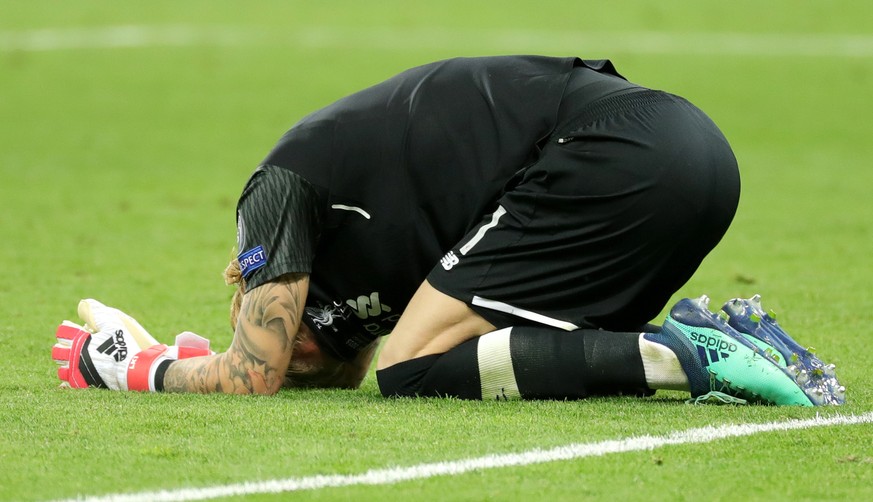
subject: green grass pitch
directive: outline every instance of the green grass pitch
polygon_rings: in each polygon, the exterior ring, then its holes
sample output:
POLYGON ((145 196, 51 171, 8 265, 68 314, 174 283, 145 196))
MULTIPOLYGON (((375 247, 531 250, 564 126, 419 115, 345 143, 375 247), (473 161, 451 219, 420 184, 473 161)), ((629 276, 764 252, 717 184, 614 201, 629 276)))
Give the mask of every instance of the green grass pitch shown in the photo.
MULTIPOLYGON (((40 500, 340 474, 638 436, 659 435, 698 427, 865 414, 873 409, 869 370, 873 365, 869 344, 873 307, 873 125, 873 4, 855 1, 613 2, 504 1, 260 2, 63 2, 0 0, 0 297, 0 500, 40 500), (226 316, 231 291, 220 280, 235 239, 234 206, 243 182, 281 134, 307 112, 414 65, 450 56, 532 53, 611 59, 630 80, 683 95, 709 113, 730 139, 740 163, 744 189, 739 212, 727 237, 675 299, 707 293, 715 302, 759 292, 790 333, 834 364, 849 390, 847 406, 824 409, 685 405, 681 393, 659 393, 650 399, 614 398, 574 402, 466 402, 451 400, 383 400, 371 373, 359 391, 285 391, 272 398, 118 393, 60 390, 49 355, 56 323, 74 317, 77 300, 90 296, 128 311, 164 342, 183 329, 202 333, 221 351, 232 339, 226 316)), ((324 488, 292 493, 302 500, 697 500, 873 500, 873 424, 781 432, 371 486, 324 488)), ((278 501, 290 495, 261 495, 250 498, 278 501)))

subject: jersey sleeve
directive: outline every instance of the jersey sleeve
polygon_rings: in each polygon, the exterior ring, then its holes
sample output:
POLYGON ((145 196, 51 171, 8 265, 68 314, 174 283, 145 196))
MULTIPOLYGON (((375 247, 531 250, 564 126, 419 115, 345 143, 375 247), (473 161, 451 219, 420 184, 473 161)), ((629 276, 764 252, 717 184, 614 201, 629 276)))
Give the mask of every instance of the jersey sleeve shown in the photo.
POLYGON ((317 243, 319 236, 323 212, 322 198, 316 188, 306 180, 290 170, 265 164, 257 169, 246 184, 237 206, 237 240, 240 268, 249 290, 287 273, 311 273, 317 243))

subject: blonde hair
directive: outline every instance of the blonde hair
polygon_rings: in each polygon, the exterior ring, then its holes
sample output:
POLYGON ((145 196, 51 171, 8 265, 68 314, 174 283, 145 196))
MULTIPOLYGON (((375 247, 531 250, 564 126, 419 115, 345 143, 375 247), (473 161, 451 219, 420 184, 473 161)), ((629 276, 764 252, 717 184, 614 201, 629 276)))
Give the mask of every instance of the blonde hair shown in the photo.
POLYGON ((231 300, 230 313, 230 319, 231 327, 234 331, 236 328, 242 300, 242 298, 245 293, 245 280, 242 275, 238 259, 233 258, 224 271, 224 280, 227 285, 238 285, 231 300))

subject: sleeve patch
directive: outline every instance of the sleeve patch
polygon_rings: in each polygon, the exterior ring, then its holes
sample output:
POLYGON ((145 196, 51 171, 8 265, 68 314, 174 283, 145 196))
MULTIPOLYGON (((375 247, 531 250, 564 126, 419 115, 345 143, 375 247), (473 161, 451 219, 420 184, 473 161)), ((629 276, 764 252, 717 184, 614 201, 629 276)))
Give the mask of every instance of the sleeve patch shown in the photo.
POLYGON ((242 276, 247 279, 251 273, 267 264, 267 257, 263 247, 259 245, 259 246, 239 254, 238 259, 242 276))

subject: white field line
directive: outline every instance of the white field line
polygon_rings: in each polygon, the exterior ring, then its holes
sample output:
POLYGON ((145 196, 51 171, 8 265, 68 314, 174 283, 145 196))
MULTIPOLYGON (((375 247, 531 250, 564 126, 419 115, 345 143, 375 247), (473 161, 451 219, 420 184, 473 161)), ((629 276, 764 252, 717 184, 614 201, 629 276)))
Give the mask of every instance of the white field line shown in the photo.
POLYGON ((458 475, 473 471, 571 460, 616 453, 650 450, 664 446, 705 443, 728 438, 746 436, 768 432, 797 430, 819 427, 856 425, 873 423, 873 411, 862 415, 836 416, 768 423, 713 426, 679 431, 662 436, 643 436, 589 443, 579 443, 547 449, 536 449, 519 453, 497 454, 459 460, 420 464, 406 467, 392 467, 369 470, 360 474, 336 475, 322 475, 194 488, 173 489, 125 494, 86 497, 72 500, 97 501, 121 501, 134 502, 203 500, 224 497, 282 493, 359 485, 384 485, 439 476, 458 475))
POLYGON ((391 27, 375 28, 354 28, 326 26, 311 26, 286 32, 242 26, 148 25, 125 25, 81 28, 52 28, 18 31, 0 31, 0 52, 22 52, 179 46, 261 46, 296 47, 305 49, 348 48, 401 52, 413 50, 435 50, 465 54, 470 51, 489 52, 547 53, 563 52, 570 55, 610 55, 618 53, 710 55, 754 57, 781 57, 786 56, 868 58, 873 57, 873 34, 778 34, 723 32, 699 33, 679 33, 646 31, 614 32, 561 31, 555 30, 469 30, 444 28, 400 29, 391 27))

